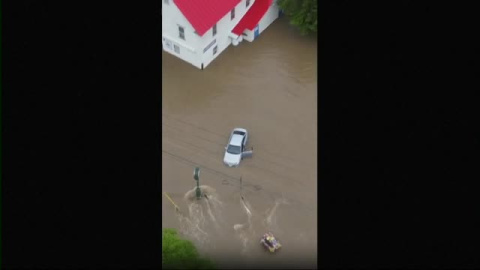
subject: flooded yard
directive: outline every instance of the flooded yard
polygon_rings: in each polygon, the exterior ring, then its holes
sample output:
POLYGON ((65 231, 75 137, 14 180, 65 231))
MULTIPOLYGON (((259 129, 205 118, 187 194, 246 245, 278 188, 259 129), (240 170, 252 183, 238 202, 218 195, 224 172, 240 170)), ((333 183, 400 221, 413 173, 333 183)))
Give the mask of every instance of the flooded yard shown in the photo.
POLYGON ((178 214, 166 196, 162 196, 162 207, 163 227, 176 228, 181 234, 195 243, 201 253, 211 258, 221 268, 235 266, 301 268, 316 268, 317 244, 317 79, 317 43, 315 38, 302 36, 288 24, 284 17, 274 22, 253 44, 245 41, 236 47, 230 46, 203 71, 164 52, 162 66, 162 148, 163 168, 162 187, 181 208, 178 214), (248 149, 253 148, 253 157, 243 160, 238 168, 227 168, 223 163, 224 148, 231 132, 234 127, 243 127, 249 131, 248 149), (272 232, 283 246, 279 252, 271 254, 260 245, 260 238, 267 231, 272 232), (209 198, 197 201, 191 193, 194 187, 193 170, 195 166, 201 167, 200 182, 209 198))

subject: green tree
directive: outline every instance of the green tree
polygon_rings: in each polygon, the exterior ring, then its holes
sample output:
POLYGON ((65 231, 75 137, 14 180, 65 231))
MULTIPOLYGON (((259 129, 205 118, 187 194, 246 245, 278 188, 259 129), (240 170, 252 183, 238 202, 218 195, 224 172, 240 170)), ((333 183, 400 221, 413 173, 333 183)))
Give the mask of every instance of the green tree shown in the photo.
POLYGON ((289 19, 291 24, 298 27, 301 33, 307 35, 305 34, 316 33, 317 31, 317 0, 278 0, 278 4, 281 9, 284 13, 289 19))
POLYGON ((198 252, 192 242, 180 238, 177 233, 175 229, 162 229, 162 269, 215 269, 214 264, 210 260, 200 257, 198 252))

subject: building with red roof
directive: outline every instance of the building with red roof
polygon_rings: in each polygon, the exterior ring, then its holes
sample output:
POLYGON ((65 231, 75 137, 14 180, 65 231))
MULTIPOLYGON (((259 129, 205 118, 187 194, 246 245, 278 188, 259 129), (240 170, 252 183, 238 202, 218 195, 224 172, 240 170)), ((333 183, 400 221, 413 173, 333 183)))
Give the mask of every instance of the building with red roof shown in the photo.
POLYGON ((162 36, 163 50, 201 69, 207 66, 222 52, 231 44, 235 46, 244 40, 252 42, 279 16, 279 9, 274 0, 162 0, 162 36))

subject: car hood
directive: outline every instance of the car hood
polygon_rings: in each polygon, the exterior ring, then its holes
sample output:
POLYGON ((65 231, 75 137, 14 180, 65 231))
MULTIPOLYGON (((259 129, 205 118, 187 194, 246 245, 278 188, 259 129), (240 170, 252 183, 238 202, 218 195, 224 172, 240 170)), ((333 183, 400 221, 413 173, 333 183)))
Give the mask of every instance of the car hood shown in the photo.
POLYGON ((231 154, 227 152, 226 151, 224 158, 224 163, 230 166, 235 166, 239 165, 241 158, 241 154, 235 155, 236 154, 231 154))

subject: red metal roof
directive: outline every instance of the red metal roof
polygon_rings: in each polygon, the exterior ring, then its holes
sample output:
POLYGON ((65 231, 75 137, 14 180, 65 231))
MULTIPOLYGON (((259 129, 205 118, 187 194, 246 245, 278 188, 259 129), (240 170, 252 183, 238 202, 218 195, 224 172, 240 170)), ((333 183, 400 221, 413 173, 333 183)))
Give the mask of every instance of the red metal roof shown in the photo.
POLYGON ((174 2, 199 35, 202 36, 211 28, 222 18, 234 8, 242 0, 174 0, 174 2))
POLYGON ((252 6, 245 15, 239 22, 232 31, 235 35, 241 35, 246 29, 253 30, 258 23, 265 14, 272 3, 273 0, 255 0, 252 6))

